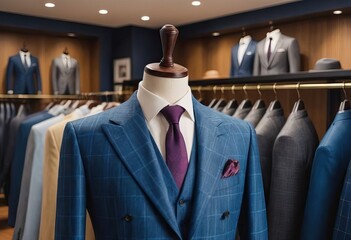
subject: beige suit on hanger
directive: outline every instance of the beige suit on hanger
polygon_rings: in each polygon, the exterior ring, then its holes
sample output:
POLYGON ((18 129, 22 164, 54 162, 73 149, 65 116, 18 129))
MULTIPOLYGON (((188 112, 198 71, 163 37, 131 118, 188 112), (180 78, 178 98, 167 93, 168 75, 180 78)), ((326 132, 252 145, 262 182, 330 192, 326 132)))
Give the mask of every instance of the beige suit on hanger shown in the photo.
MULTIPOLYGON (((62 142, 63 132, 67 122, 72 121, 78 119, 82 117, 76 110, 74 112, 66 116, 63 121, 56 124, 50 127, 47 131, 46 135, 44 155, 43 174, 43 182, 42 205, 41 218, 39 238, 41 240, 54 240, 55 230, 56 206, 57 185, 59 164, 61 143, 62 142)), ((90 218, 87 212, 86 228, 86 232, 87 240, 94 240, 95 238, 90 218)))

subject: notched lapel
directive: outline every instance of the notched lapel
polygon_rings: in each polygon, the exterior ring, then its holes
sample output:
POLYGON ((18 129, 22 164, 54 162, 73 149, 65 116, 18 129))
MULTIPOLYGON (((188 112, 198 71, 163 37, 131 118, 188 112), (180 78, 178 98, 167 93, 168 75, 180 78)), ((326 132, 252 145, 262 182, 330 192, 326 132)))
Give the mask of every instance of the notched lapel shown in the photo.
MULTIPOLYGON (((154 206, 178 235, 180 236, 180 232, 177 223, 171 204, 167 196, 167 188, 164 181, 159 181, 164 178, 163 173, 154 150, 148 129, 147 128, 139 103, 133 103, 138 105, 137 107, 133 106, 129 112, 122 113, 125 119, 119 120, 117 116, 110 120, 110 124, 106 124, 102 125, 102 129, 118 156, 117 161, 122 161, 123 163, 140 187, 148 197, 154 206)), ((134 94, 135 99, 134 102, 137 102, 134 94)))

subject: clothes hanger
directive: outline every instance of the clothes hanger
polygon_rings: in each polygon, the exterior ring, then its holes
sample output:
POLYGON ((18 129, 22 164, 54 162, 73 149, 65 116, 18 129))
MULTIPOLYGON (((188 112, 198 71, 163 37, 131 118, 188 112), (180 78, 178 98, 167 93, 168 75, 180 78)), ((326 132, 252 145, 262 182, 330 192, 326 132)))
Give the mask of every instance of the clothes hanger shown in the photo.
POLYGON ((224 87, 221 87, 221 97, 217 102, 215 106, 213 108, 219 111, 222 111, 223 109, 226 105, 227 104, 225 99, 224 98, 224 87))
POLYGON ((237 109, 238 105, 238 103, 236 99, 235 100, 235 85, 232 85, 231 89, 232 93, 234 96, 230 101, 228 101, 227 105, 223 108, 226 109, 237 109))
POLYGON ((269 28, 271 33, 273 30, 275 30, 273 23, 273 22, 271 19, 269 22, 269 28))
POLYGON ((201 104, 203 101, 201 90, 202 86, 199 86, 197 90, 198 94, 198 99, 197 99, 201 104))
POLYGON ((349 110, 350 110, 350 102, 347 98, 347 95, 345 87, 345 82, 343 82, 343 87, 344 97, 345 97, 344 99, 341 103, 339 107, 339 112, 343 112, 349 110))
POLYGON ((305 106, 303 101, 301 100, 300 95, 299 89, 300 85, 300 83, 297 83, 296 90, 298 95, 298 99, 295 103, 292 111, 294 113, 305 109, 305 106))
POLYGON ((273 89, 275 96, 275 100, 271 101, 269 106, 268 109, 269 110, 280 109, 281 107, 281 105, 278 99, 277 94, 276 87, 276 83, 274 83, 273 88, 273 89))
POLYGON ((218 99, 216 97, 216 90, 217 86, 216 85, 213 87, 214 97, 215 98, 213 98, 208 106, 208 107, 213 108, 216 104, 218 101, 218 99))
POLYGON ((248 95, 246 89, 247 88, 246 83, 243 87, 243 90, 245 94, 245 98, 240 104, 238 107, 238 109, 252 108, 250 107, 252 107, 252 103, 251 102, 248 98, 248 95))
POLYGON ((246 36, 245 27, 243 27, 241 28, 242 32, 242 37, 245 37, 246 36))
POLYGON ((253 109, 260 109, 265 108, 265 103, 263 99, 262 101, 262 94, 260 90, 260 84, 257 85, 257 90, 259 94, 259 98, 255 103, 253 107, 253 109))

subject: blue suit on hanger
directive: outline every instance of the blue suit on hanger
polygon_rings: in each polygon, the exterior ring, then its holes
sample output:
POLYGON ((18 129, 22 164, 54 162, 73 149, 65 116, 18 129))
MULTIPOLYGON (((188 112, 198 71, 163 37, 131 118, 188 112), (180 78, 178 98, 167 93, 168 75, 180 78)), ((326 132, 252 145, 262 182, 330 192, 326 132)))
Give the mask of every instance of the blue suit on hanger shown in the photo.
POLYGON ((179 193, 171 174, 160 154, 146 125, 144 116, 135 93, 129 100, 119 106, 96 115, 68 123, 66 126, 62 143, 58 185, 55 239, 84 239, 86 207, 91 217, 96 239, 235 239, 237 225, 242 239, 267 239, 267 224, 262 179, 255 133, 249 124, 209 109, 193 99, 195 122, 195 145, 196 157, 195 162, 190 162, 188 172, 182 189, 179 193), (237 174, 229 177, 222 177, 227 163, 234 159, 239 162, 240 168, 237 174), (179 220, 179 216, 184 216, 184 209, 189 209, 186 220, 186 232, 182 227, 183 223, 179 220), (183 194, 190 194, 192 199, 182 198, 183 194), (187 185, 194 190, 188 191, 187 185))
POLYGON ((26 69, 21 60, 20 53, 10 57, 8 63, 6 77, 6 91, 12 90, 14 94, 36 94, 41 91, 41 77, 39 67, 39 61, 35 56, 30 55, 31 65, 26 69))
POLYGON ((230 76, 233 77, 248 76, 252 76, 253 72, 253 67, 254 61, 257 42, 253 40, 251 40, 244 54, 241 64, 239 64, 238 58, 238 54, 239 44, 235 45, 232 49, 231 54, 231 63, 230 76))
POLYGON ((337 113, 332 124, 329 128, 319 145, 316 151, 311 172, 311 176, 302 225, 301 240, 312 240, 310 239, 327 240, 332 239, 332 234, 340 196, 342 189, 346 172, 351 156, 351 150, 350 146, 351 138, 351 110, 337 113))

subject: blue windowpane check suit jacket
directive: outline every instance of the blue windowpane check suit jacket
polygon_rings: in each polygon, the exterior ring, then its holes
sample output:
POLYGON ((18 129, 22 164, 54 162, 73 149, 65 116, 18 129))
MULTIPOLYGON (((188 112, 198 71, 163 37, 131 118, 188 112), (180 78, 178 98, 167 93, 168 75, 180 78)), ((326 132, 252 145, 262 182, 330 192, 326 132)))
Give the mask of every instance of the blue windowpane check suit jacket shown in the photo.
POLYGON ((129 100, 117 107, 96 115, 72 122, 67 124, 62 142, 59 171, 55 239, 84 239, 86 208, 90 212, 96 239, 235 239, 237 225, 242 239, 267 239, 267 222, 260 163, 254 130, 249 124, 214 111, 193 100, 196 123, 195 127, 197 142, 197 162, 192 206, 187 236, 182 236, 175 212, 175 203, 171 203, 167 195, 167 188, 174 186, 174 181, 166 165, 153 146, 153 141, 146 125, 144 116, 135 94, 129 100), (223 169, 229 158, 239 161, 240 167, 238 174, 223 179, 223 169))

